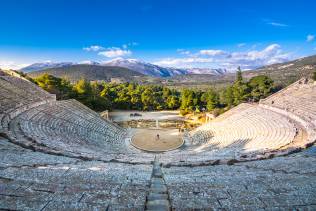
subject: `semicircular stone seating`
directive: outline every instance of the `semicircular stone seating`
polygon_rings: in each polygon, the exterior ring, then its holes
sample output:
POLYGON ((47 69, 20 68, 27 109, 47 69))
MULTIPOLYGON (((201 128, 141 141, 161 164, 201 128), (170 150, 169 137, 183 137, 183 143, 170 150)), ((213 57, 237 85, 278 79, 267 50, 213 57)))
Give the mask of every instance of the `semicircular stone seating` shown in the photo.
POLYGON ((21 132, 28 137, 49 148, 69 152, 90 155, 97 153, 108 153, 117 152, 125 149, 124 136, 124 130, 110 123, 85 107, 81 104, 74 100, 70 100, 66 101, 56 101, 52 103, 39 106, 23 113, 11 124, 12 129, 18 128, 17 133, 21 132))
POLYGON ((264 153, 265 152, 278 149, 290 143, 294 138, 296 134, 296 128, 294 124, 289 121, 289 119, 279 114, 255 105, 247 104, 240 105, 240 113, 238 107, 234 109, 234 113, 218 121, 208 123, 198 128, 192 132, 191 141, 192 143, 188 150, 180 156, 176 153, 171 154, 171 153, 166 156, 161 156, 163 160, 177 161, 177 157, 187 161, 217 159, 234 159, 246 154, 264 153))
MULTIPOLYGON (((75 100, 56 101, 55 97, 26 80, 10 76, 0 76, 0 90, 1 102, 0 106, 1 128, 0 132, 5 131, 13 142, 22 146, 44 152, 67 156, 110 161, 114 159, 125 162, 133 162, 148 163, 153 160, 153 154, 132 150, 126 138, 126 130, 100 117, 100 115, 75 100)), ((297 123, 288 116, 263 106, 264 101, 259 104, 250 104, 244 103, 225 113, 215 120, 198 128, 190 134, 189 143, 180 149, 170 152, 160 153, 160 162, 198 162, 207 160, 230 159, 237 159, 246 155, 252 157, 256 155, 279 149, 291 143, 297 134, 297 123)), ((277 106, 283 110, 287 110, 296 114, 309 121, 315 121, 316 114, 315 101, 315 85, 297 84, 266 99, 274 101, 273 106, 277 106), (305 92, 300 86, 309 87, 305 92)))
MULTIPOLYGON (((185 152, 173 152, 162 156, 162 160, 174 162, 181 160, 182 162, 201 161, 215 159, 231 158, 235 159, 244 156, 248 156, 252 157, 267 152, 271 152, 288 145, 289 146, 301 129, 307 133, 307 138, 297 143, 296 147, 305 148, 316 141, 316 82, 302 77, 302 79, 265 99, 261 100, 259 104, 250 104, 244 103, 226 112, 211 122, 200 127, 191 133, 191 139, 189 139, 189 146, 185 152)), ((282 154, 283 152, 277 152, 282 154)))
POLYGON ((313 123, 316 127, 316 84, 311 80, 305 79, 307 78, 302 78, 302 79, 290 85, 289 87, 278 92, 265 99, 261 100, 260 103, 261 104, 280 109, 296 115, 308 122, 313 123))
POLYGON ((130 150, 125 139, 126 130, 115 124, 109 121, 104 119, 97 113, 75 100, 56 101, 55 96, 50 94, 26 80, 10 76, 0 76, 1 114, 1 133, 5 133, 11 141, 24 147, 47 153, 87 159, 106 160, 120 160, 124 162, 134 162, 150 163, 153 159, 153 155, 130 150))
MULTIPOLYGON (((124 140, 125 130, 114 124, 103 119, 99 115, 75 100, 56 101, 54 97, 30 83, 21 79, 0 76, 0 115, 1 119, 0 142, 0 209, 7 210, 146 210, 148 204, 159 209, 159 205, 167 205, 172 210, 203 210, 222 209, 235 210, 248 209, 252 210, 263 209, 313 209, 315 202, 315 155, 304 152, 262 161, 238 163, 232 166, 225 165, 191 166, 168 166, 155 163, 153 167, 147 163, 154 160, 152 154, 130 149, 124 140)), ((252 153, 279 148, 291 142, 296 132, 296 123, 292 117, 273 109, 276 105, 283 111, 293 112, 308 122, 314 122, 316 92, 310 92, 306 95, 302 90, 295 97, 299 98, 295 103, 287 96, 289 102, 280 100, 277 92, 274 105, 269 107, 259 105, 241 104, 216 120, 202 126, 191 133, 191 146, 158 155, 163 164, 170 162, 203 162, 210 159, 234 158, 243 153, 252 153)))
POLYGON ((0 100, 1 98, 0 105, 0 132, 4 132, 8 128, 8 124, 10 120, 20 113, 38 105, 47 103, 48 102, 55 101, 56 99, 55 95, 50 94, 28 81, 16 77, 10 76, 0 76, 0 100))

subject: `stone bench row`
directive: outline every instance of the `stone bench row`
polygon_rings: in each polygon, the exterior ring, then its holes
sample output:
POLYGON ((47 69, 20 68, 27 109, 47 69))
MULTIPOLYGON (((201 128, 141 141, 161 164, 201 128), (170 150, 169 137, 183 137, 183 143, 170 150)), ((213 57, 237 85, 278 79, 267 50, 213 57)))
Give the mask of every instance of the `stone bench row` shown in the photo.
POLYGON ((17 90, 22 90, 25 92, 30 94, 31 95, 36 95, 40 97, 46 97, 50 95, 50 94, 41 88, 29 81, 21 79, 16 77, 8 76, 2 76, 1 79, 5 80, 7 83, 7 87, 8 87, 10 86, 8 84, 12 85, 10 87, 14 87, 17 90))
POLYGON ((124 209, 143 210, 145 203, 147 186, 149 183, 151 172, 151 166, 147 165, 132 165, 113 163, 91 162, 80 162, 76 164, 62 164, 42 166, 37 167, 7 168, 1 171, 0 176, 1 193, 0 202, 0 209, 9 210, 82 210, 99 209, 120 210, 124 209))
POLYGON ((250 158, 267 152, 276 150, 292 142, 297 132, 295 125, 289 121, 289 119, 269 110, 256 106, 251 106, 251 107, 219 121, 215 121, 204 125, 199 128, 191 134, 191 146, 190 146, 183 150, 174 152, 168 152, 161 155, 161 161, 173 163, 186 162, 201 162, 209 160, 219 160, 239 159, 246 155, 246 156, 250 158))
POLYGON ((205 126, 197 132, 197 138, 194 133, 192 138, 196 141, 202 138, 206 137, 209 141, 202 141, 205 145, 214 143, 218 144, 229 145, 233 143, 235 145, 238 143, 237 140, 247 140, 252 141, 247 144, 249 149, 253 149, 254 150, 262 148, 276 148, 280 146, 284 145, 290 142, 293 138, 295 134, 295 129, 294 125, 290 123, 286 118, 280 118, 280 115, 276 115, 271 112, 268 117, 266 117, 267 113, 259 109, 249 109, 237 115, 233 119, 233 116, 221 122, 217 122, 211 123, 205 126), (203 136, 203 131, 205 131, 203 136))
POLYGON ((316 121, 316 85, 314 82, 306 80, 300 80, 279 92, 265 99, 260 101, 260 105, 261 104, 282 109, 288 112, 291 112, 296 115, 308 121, 316 121))
POLYGON ((80 124, 84 123, 83 127, 84 126, 87 127, 87 124, 93 124, 93 126, 98 127, 100 127, 96 129, 100 130, 103 128, 111 128, 114 130, 122 130, 122 128, 115 126, 109 122, 100 117, 98 114, 94 114, 92 113, 88 110, 82 110, 78 109, 77 104, 75 100, 70 100, 66 101, 57 101, 37 108, 37 109, 24 114, 24 118, 29 119, 39 118, 37 117, 33 117, 40 113, 44 113, 46 115, 39 115, 39 117, 44 116, 50 116, 62 119, 72 122, 76 124, 80 124))

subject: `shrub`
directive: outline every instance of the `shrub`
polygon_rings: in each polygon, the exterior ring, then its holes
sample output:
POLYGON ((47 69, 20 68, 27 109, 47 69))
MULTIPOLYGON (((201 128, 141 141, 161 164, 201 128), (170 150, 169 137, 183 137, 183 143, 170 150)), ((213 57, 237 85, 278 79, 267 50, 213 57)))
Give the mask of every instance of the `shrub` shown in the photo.
POLYGON ((221 111, 221 110, 217 108, 213 110, 212 113, 214 117, 216 117, 220 115, 221 111))
POLYGON ((316 81, 316 69, 313 73, 313 80, 316 81))
POLYGON ((189 113, 187 110, 185 110, 181 109, 180 111, 180 115, 184 116, 185 115, 189 113))

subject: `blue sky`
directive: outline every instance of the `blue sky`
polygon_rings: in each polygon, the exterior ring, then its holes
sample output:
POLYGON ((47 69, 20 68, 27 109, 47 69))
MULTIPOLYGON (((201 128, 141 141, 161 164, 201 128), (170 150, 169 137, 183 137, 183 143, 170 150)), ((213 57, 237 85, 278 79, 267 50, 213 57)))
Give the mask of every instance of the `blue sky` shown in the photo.
POLYGON ((56 62, 63 61, 81 62, 90 60, 102 62, 120 57, 137 59, 165 66, 186 67, 217 67, 233 69, 240 65, 245 69, 251 69, 262 65, 280 62, 304 56, 316 54, 316 43, 315 39, 316 31, 316 0, 263 0, 259 1, 247 0, 145 0, 1 0, 0 24, 1 28, 0 39, 0 67, 7 68, 17 68, 35 62, 52 61, 56 62))

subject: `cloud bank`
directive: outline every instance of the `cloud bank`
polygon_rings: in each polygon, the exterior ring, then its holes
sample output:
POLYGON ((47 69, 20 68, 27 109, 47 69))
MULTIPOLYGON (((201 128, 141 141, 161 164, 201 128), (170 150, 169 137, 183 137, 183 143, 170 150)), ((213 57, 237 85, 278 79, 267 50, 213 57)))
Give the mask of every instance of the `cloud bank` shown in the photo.
POLYGON ((163 66, 180 67, 198 67, 221 68, 225 68, 233 72, 239 66, 243 69, 254 69, 266 65, 277 63, 285 62, 291 59, 291 53, 287 52, 283 52, 279 44, 271 44, 260 50, 241 51, 231 52, 226 51, 218 49, 204 49, 200 50, 196 53, 191 54, 186 57, 178 58, 164 58, 153 63, 163 66))
POLYGON ((311 42, 315 39, 315 35, 313 35, 309 34, 308 36, 307 34, 306 40, 307 42, 311 42))
POLYGON ((97 45, 93 45, 89 47, 84 47, 83 50, 88 51, 94 51, 95 52, 100 51, 106 49, 104 47, 97 45))
POLYGON ((275 22, 269 22, 268 24, 273 26, 280 27, 288 27, 288 25, 286 24, 275 22))
POLYGON ((98 55, 104 56, 109 58, 120 57, 128 56, 132 54, 132 52, 130 50, 118 48, 117 47, 114 47, 110 48, 104 51, 99 52, 98 55))
POLYGON ((0 69, 4 69, 9 70, 7 69, 17 70, 27 66, 31 64, 18 63, 18 62, 4 60, 0 60, 0 69))

